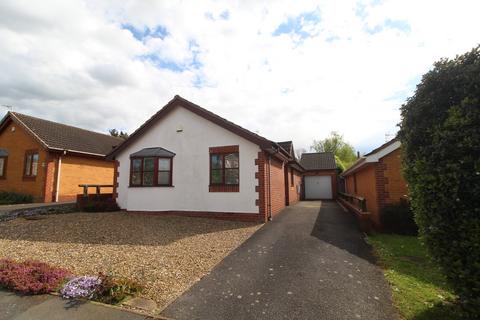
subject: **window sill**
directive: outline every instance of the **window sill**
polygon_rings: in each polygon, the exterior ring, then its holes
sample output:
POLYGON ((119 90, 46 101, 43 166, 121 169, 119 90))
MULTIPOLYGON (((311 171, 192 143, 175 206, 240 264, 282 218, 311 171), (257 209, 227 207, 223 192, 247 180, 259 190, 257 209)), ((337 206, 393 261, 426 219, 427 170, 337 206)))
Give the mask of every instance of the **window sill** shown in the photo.
POLYGON ((34 181, 36 180, 36 176, 23 176, 23 181, 34 181))
POLYGON ((209 192, 239 192, 239 185, 209 185, 209 192))
POLYGON ((173 188, 176 186, 170 185, 161 185, 145 186, 130 185, 127 187, 132 188, 173 188))

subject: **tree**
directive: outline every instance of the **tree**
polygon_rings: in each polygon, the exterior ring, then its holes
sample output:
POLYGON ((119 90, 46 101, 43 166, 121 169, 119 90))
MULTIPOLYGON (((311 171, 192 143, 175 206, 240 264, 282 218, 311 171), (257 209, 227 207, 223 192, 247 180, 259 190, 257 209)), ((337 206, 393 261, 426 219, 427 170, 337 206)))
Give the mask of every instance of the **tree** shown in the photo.
POLYGON ((310 148, 316 152, 331 152, 335 154, 337 161, 340 160, 340 167, 347 168, 356 161, 356 156, 354 148, 348 143, 344 141, 343 135, 342 135, 337 132, 333 131, 330 136, 322 140, 314 140, 313 144, 310 148))
POLYGON ((109 132, 111 136, 118 137, 125 139, 127 139, 129 137, 128 133, 123 131, 119 131, 116 129, 110 129, 109 132))
POLYGON ((480 46, 471 51, 454 59, 443 59, 435 63, 433 69, 424 75, 414 94, 401 108, 402 117, 399 134, 402 144, 404 174, 409 186, 409 195, 421 236, 434 260, 438 262, 459 298, 468 318, 480 310, 480 46))

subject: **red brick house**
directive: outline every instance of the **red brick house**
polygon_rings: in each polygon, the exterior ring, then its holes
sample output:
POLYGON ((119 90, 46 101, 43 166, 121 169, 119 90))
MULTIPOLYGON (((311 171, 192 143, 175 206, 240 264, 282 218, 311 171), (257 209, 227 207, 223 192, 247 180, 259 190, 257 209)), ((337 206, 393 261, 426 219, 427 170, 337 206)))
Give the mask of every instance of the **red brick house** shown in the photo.
POLYGON ((371 213, 371 220, 376 228, 380 227, 380 212, 382 208, 389 204, 394 204, 399 203, 401 199, 406 199, 408 191, 406 182, 402 175, 401 168, 401 144, 398 139, 394 139, 366 154, 358 160, 348 169, 341 174, 345 179, 345 185, 346 193, 364 197, 366 200, 367 211, 371 213))
POLYGON ((144 213, 171 214, 257 221, 266 221, 272 218, 286 206, 299 200, 300 194, 301 175, 304 170, 295 158, 291 141, 276 143, 237 125, 179 96, 175 96, 170 102, 142 125, 126 140, 110 154, 109 158, 116 161, 115 192, 117 203, 121 208, 130 212, 144 213))
MULTIPOLYGON (((14 112, 10 112, 0 121, 0 191, 14 192, 32 195, 35 202, 73 201, 82 190, 78 184, 98 184, 109 185, 113 184, 114 162, 105 160, 105 155, 124 140, 114 137, 14 112)), ((113 192, 106 188, 104 192, 113 192)))

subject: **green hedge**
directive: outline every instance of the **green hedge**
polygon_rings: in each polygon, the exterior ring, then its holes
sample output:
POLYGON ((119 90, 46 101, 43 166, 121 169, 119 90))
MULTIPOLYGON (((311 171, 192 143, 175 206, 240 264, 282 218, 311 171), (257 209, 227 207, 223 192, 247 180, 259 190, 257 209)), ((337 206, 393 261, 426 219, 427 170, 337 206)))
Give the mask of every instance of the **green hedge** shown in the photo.
POLYGON ((33 201, 33 196, 26 194, 11 192, 0 191, 0 205, 11 204, 15 204, 32 203, 33 201))
POLYGON ((433 70, 424 75, 414 94, 402 107, 402 118, 400 136, 402 142, 404 173, 409 185, 411 202, 422 238, 434 259, 440 264, 447 278, 459 297, 469 317, 474 316, 480 309, 480 46, 471 51, 454 59, 443 59, 436 63, 433 70))

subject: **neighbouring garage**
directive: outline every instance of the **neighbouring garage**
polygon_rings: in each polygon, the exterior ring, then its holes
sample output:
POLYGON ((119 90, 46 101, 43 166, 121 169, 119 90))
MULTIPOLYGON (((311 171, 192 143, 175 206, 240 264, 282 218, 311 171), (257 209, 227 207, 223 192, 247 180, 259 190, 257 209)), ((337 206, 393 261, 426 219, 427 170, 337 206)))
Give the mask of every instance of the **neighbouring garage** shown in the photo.
POLYGON ((335 199, 337 191, 337 172, 334 154, 329 152, 325 152, 321 153, 303 153, 301 157, 300 163, 306 171, 304 172, 303 177, 302 191, 303 199, 308 200, 318 200, 335 199))
POLYGON ((328 199, 333 199, 332 184, 332 176, 305 176, 305 200, 328 199))

